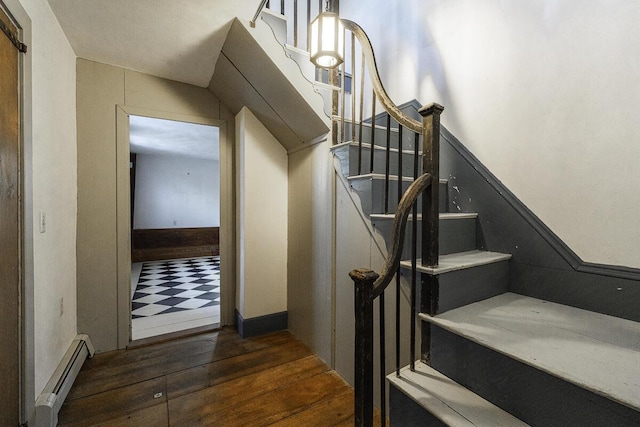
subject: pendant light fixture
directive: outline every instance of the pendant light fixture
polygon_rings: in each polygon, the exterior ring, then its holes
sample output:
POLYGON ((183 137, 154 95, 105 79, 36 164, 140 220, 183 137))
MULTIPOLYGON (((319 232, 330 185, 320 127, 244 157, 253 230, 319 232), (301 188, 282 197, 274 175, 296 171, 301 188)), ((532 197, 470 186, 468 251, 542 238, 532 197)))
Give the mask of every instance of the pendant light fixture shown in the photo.
POLYGON ((310 59, 313 64, 320 68, 334 68, 340 65, 344 59, 344 28, 337 13, 329 11, 329 1, 327 1, 326 10, 318 15, 311 23, 309 27, 309 45, 310 59))

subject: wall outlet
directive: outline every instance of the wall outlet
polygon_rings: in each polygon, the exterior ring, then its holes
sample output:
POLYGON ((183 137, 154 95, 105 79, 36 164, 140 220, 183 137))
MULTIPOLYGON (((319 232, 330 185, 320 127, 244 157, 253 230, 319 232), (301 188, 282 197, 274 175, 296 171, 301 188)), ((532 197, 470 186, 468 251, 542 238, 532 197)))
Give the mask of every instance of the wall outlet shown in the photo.
POLYGON ((59 316, 62 317, 64 313, 64 299, 65 298, 61 297, 59 303, 59 316))
POLYGON ((44 211, 40 211, 39 214, 39 232, 41 233, 45 233, 46 231, 46 214, 44 211))

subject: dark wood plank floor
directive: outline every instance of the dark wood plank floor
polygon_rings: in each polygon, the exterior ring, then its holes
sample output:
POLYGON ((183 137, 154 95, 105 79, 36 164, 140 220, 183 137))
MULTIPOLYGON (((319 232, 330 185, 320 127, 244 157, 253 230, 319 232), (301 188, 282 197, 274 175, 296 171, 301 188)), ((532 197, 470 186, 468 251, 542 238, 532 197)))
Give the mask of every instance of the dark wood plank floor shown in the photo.
POLYGON ((233 328, 225 329, 137 348, 100 354, 86 361, 59 415, 59 426, 207 426, 346 426, 353 425, 353 390, 336 372, 331 370, 304 345, 285 331, 253 339, 241 339, 233 328))

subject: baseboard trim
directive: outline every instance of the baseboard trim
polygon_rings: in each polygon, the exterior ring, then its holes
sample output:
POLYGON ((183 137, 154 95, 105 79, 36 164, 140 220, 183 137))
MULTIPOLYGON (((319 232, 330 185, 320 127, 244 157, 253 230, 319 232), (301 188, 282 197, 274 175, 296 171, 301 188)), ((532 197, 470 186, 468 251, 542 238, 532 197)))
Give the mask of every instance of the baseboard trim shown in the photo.
POLYGON ((282 330, 286 330, 288 327, 288 314, 286 311, 247 319, 244 319, 240 313, 235 309, 236 324, 239 335, 243 338, 248 338, 282 330))

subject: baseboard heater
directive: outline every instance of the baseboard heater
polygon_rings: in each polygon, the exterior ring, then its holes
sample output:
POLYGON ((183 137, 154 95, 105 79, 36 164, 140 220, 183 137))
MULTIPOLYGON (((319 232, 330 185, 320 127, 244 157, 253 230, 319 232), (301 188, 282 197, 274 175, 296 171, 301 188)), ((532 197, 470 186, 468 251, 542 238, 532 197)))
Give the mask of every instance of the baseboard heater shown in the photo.
POLYGON ((94 355, 95 351, 88 335, 79 333, 73 341, 64 356, 53 375, 36 401, 35 416, 35 423, 36 427, 55 427, 58 422, 58 414, 85 360, 94 355))

